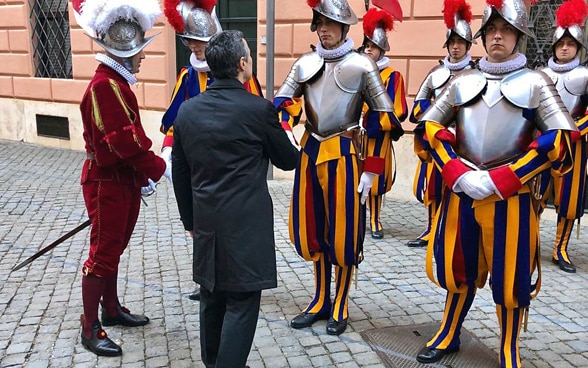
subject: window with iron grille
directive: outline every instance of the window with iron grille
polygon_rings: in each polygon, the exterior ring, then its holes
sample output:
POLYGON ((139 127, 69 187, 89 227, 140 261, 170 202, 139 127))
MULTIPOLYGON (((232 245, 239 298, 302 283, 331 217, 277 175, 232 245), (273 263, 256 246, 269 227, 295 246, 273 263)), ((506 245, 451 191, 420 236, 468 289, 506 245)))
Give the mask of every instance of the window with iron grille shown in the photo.
POLYGON ((32 34, 33 55, 33 59, 36 71, 35 76, 45 78, 55 78, 72 79, 72 64, 68 4, 68 0, 29 0, 29 6, 31 10, 30 18, 32 34))
POLYGON ((530 12, 529 23, 530 29, 536 34, 536 40, 527 36, 527 41, 525 53, 527 57, 529 67, 534 68, 538 66, 545 66, 551 56, 551 50, 552 38, 555 27, 555 14, 557 9, 563 2, 563 0, 552 0, 548 1, 541 1, 532 6, 530 12))

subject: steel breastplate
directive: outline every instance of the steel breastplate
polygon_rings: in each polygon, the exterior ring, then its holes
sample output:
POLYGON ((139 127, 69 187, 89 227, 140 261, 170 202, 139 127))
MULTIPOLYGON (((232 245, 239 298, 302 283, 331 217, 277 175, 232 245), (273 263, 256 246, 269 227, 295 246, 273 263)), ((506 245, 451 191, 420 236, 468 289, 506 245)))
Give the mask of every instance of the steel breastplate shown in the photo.
POLYGON ((461 108, 457 113, 456 138, 456 153, 481 169, 489 169, 509 163, 525 151, 534 138, 535 130, 534 124, 523 117, 521 109, 508 101, 503 95, 500 90, 501 81, 496 79, 489 79, 484 95, 475 102, 461 108))
POLYGON ((304 92, 305 111, 307 116, 308 129, 312 132, 324 138, 335 135, 358 125, 360 115, 363 104, 363 100, 361 90, 353 92, 342 90, 338 84, 335 77, 337 62, 326 62, 322 75, 306 85, 304 92))

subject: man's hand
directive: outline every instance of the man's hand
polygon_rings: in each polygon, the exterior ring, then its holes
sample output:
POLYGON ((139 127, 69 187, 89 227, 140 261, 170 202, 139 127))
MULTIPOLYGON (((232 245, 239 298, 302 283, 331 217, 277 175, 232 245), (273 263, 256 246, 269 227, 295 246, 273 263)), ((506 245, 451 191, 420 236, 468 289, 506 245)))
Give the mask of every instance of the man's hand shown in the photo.
POLYGON ((361 199, 360 200, 362 205, 365 204, 373 183, 376 174, 368 172, 363 172, 360 178, 360 181, 358 186, 357 191, 361 195, 361 199))
POLYGON ((156 190, 156 184, 153 180, 149 178, 148 181, 148 186, 142 187, 141 190, 141 195, 144 196, 149 196, 153 194, 156 190))
POLYGON ((488 171, 484 170, 478 171, 470 171, 465 173, 458 178, 452 189, 455 193, 463 192, 470 197, 476 200, 481 200, 487 198, 495 192, 495 187, 489 175, 488 171))

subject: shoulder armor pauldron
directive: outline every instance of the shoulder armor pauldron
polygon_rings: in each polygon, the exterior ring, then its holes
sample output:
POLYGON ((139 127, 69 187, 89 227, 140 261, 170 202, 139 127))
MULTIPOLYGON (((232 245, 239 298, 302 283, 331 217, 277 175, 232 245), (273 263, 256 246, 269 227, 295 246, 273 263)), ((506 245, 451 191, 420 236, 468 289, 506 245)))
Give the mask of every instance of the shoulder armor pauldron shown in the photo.
POLYGON ((358 76, 363 76, 370 72, 376 72, 379 76, 379 70, 374 62, 367 56, 355 52, 351 52, 341 61, 334 67, 334 75, 337 85, 344 91, 350 93, 355 93, 364 89, 365 87, 365 78, 358 78, 358 76))
POLYGON ((296 68, 296 72, 294 75, 295 81, 299 83, 303 83, 307 81, 316 75, 320 71, 324 64, 324 59, 316 52, 310 52, 301 56, 294 64, 293 68, 296 68))
POLYGON ((576 96, 580 96, 588 94, 588 68, 584 66, 579 66, 564 75, 564 85, 567 91, 576 96))
POLYGON ((441 87, 447 83, 451 76, 451 71, 443 65, 438 65, 430 72, 428 77, 430 84, 431 89, 437 89, 441 87))
POLYGON ((548 85, 553 84, 553 82, 545 73, 529 69, 522 69, 511 74, 503 78, 501 82, 500 89, 503 95, 513 104, 521 108, 534 109, 538 107, 542 96, 539 90, 548 85))
POLYGON ((556 86, 559 78, 559 74, 554 72, 554 71, 547 67, 544 67, 537 70, 544 73, 552 80, 556 86))
POLYGON ((476 69, 465 70, 449 82, 447 88, 450 92, 450 97, 453 101, 453 106, 460 106, 472 100, 482 92, 486 86, 487 82, 486 77, 476 69))

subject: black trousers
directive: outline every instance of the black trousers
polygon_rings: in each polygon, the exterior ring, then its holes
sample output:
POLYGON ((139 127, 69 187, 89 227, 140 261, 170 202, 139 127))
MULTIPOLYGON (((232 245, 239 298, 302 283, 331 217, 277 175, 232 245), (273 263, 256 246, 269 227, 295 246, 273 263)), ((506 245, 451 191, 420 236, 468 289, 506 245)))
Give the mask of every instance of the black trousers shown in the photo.
POLYGON ((200 332, 201 354, 202 360, 206 368, 244 368, 251 348, 256 328, 260 307, 261 291, 247 292, 233 292, 219 291, 211 292, 201 286, 200 315, 200 332))

